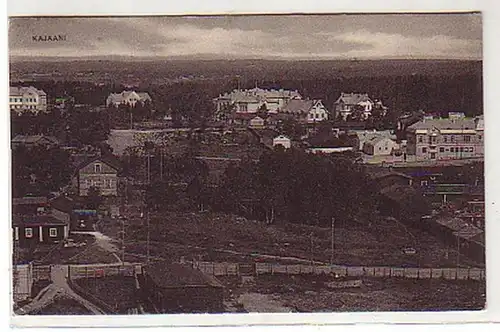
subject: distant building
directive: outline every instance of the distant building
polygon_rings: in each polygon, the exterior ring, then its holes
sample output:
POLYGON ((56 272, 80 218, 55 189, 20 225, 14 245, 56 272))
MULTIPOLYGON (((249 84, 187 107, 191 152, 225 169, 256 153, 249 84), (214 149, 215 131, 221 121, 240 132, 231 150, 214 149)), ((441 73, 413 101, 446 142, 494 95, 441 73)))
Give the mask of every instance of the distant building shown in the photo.
POLYGON ((390 155, 394 150, 398 148, 398 144, 390 138, 384 137, 375 137, 363 143, 363 152, 369 155, 378 156, 386 155, 390 155))
POLYGON ((11 141, 12 148, 16 148, 21 146, 29 148, 37 146, 54 147, 59 146, 60 143, 58 139, 52 136, 38 135, 16 135, 11 141))
POLYGON ((302 97, 296 90, 294 91, 281 89, 278 90, 274 89, 269 90, 256 87, 255 88, 242 90, 240 89, 236 89, 231 92, 223 94, 213 100, 216 107, 216 117, 220 119, 225 118, 229 112, 229 114, 234 112, 241 113, 255 113, 260 110, 264 110, 270 113, 276 113, 286 105, 291 99, 302 99, 302 97))
POLYGON ((42 90, 37 89, 32 86, 27 87, 10 87, 9 98, 9 104, 10 110, 14 112, 19 115, 23 113, 29 113, 38 114, 39 112, 43 112, 47 110, 47 97, 46 93, 42 90))
POLYGON ((252 118, 249 123, 249 127, 256 129, 261 129, 265 127, 265 120, 262 118, 258 116, 252 118))
POLYGON ((484 118, 481 116, 476 118, 442 119, 424 119, 412 125, 407 128, 407 152, 411 155, 415 155, 417 160, 431 160, 456 159, 480 157, 484 157, 484 118))
POLYGON ((108 97, 106 101, 106 106, 113 106, 117 107, 121 105, 128 106, 135 106, 138 102, 144 104, 152 101, 151 97, 147 92, 143 92, 127 91, 126 90, 119 93, 111 93, 108 97))
POLYGON ((306 152, 313 153, 313 154, 320 153, 327 154, 336 153, 353 152, 355 148, 351 147, 308 147, 307 149, 306 147, 306 152))
POLYGON ((288 149, 291 147, 291 140, 287 137, 284 135, 279 135, 273 139, 273 147, 275 147, 279 145, 281 145, 283 148, 288 149))
POLYGON ((118 196, 118 186, 120 175, 122 169, 119 160, 113 156, 97 156, 84 162, 78 166, 75 178, 77 188, 79 196, 87 196, 88 192, 91 187, 96 187, 100 189, 100 194, 103 196, 118 196))
POLYGON ((12 214, 18 214, 29 215, 44 214, 48 209, 48 201, 47 197, 41 196, 24 196, 26 197, 12 198, 12 214))
POLYGON ((364 94, 358 93, 346 93, 342 92, 340 96, 334 104, 334 109, 335 117, 339 115, 343 120, 347 120, 348 116, 352 114, 358 110, 361 116, 361 120, 365 120, 370 117, 374 108, 377 106, 384 116, 387 109, 380 101, 373 101, 365 92, 364 94))
POLYGON ((328 111, 320 100, 290 100, 283 108, 279 113, 290 117, 301 123, 313 123, 320 122, 324 121, 328 119, 328 111))

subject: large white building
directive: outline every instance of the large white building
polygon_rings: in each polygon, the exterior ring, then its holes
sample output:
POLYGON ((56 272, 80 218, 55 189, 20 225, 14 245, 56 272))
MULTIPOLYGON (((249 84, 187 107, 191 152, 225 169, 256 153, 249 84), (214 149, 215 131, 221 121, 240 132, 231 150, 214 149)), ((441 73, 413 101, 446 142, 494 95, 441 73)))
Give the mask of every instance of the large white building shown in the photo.
POLYGON ((37 89, 33 86, 25 87, 12 87, 11 85, 9 95, 9 104, 10 110, 15 112, 18 114, 27 113, 27 112, 36 114, 47 110, 47 97, 46 93, 42 90, 37 89))
POLYGON ((151 98, 147 92, 123 91, 120 93, 111 93, 108 97, 106 101, 106 106, 113 106, 117 107, 121 105, 130 106, 135 106, 139 102, 143 104, 147 102, 151 102, 151 98))

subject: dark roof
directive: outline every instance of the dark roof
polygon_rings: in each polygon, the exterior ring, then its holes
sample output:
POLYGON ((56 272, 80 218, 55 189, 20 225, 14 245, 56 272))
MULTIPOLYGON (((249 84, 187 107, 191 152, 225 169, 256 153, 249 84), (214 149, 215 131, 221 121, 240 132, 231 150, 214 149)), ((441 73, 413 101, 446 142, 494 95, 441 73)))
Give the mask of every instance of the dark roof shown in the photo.
POLYGON ((72 213, 75 204, 74 200, 71 199, 65 196, 61 195, 49 201, 51 208, 68 213, 72 213))
POLYGON ((371 100, 368 95, 369 94, 351 93, 346 93, 342 92, 340 97, 339 98, 336 102, 337 103, 343 102, 346 104, 351 105, 355 105, 361 102, 370 101, 372 101, 371 100))
POLYGON ((169 264, 164 262, 159 262, 157 263, 153 263, 145 266, 145 273, 150 276, 154 283, 158 286, 164 288, 191 287, 207 286, 214 287, 222 287, 222 285, 214 278, 205 274, 199 270, 189 267, 189 266, 176 263, 169 264))
POLYGON ((97 156, 91 157, 92 158, 86 160, 79 164, 76 168, 77 171, 81 169, 91 163, 95 161, 100 161, 107 164, 108 165, 120 172, 123 170, 121 162, 116 156, 110 154, 106 154, 106 155, 97 156))
POLYGON ((386 197, 395 202, 411 202, 411 197, 417 193, 415 189, 409 186, 397 184, 395 184, 390 186, 382 188, 380 191, 381 194, 386 197))
POLYGON ((42 197, 44 196, 40 197, 29 197, 13 198, 12 200, 12 204, 15 205, 39 205, 46 204, 48 201, 47 197, 42 197))
POLYGON ((292 99, 283 107, 281 112, 288 113, 307 113, 314 105, 316 101, 312 100, 306 100, 292 99))
POLYGON ((18 135, 13 138, 11 142, 13 143, 24 144, 35 144, 39 142, 40 140, 45 139, 53 143, 54 144, 58 144, 59 142, 56 138, 52 136, 38 135, 18 135))
POLYGON ((12 215, 12 224, 18 226, 22 225, 29 226, 27 225, 35 226, 39 226, 62 225, 67 225, 67 223, 59 220, 52 216, 48 215, 12 215))
POLYGON ((379 167, 375 168, 367 167, 366 170, 368 176, 373 180, 375 180, 391 176, 397 176, 408 179, 412 179, 412 177, 402 173, 390 170, 386 168, 383 168, 379 167))

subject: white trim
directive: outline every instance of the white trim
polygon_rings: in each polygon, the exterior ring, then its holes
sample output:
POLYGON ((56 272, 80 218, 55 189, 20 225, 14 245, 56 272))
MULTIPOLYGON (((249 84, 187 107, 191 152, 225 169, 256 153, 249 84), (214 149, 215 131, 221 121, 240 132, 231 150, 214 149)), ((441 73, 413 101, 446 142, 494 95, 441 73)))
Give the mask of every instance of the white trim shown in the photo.
POLYGON ((16 226, 15 229, 15 241, 18 241, 19 239, 19 227, 16 226))
POLYGON ((29 227, 28 227, 24 229, 24 237, 27 238, 33 238, 33 228, 29 227))
POLYGON ((58 233, 58 229, 54 227, 50 228, 49 229, 49 237, 57 237, 58 233))
POLYGON ((43 227, 41 226, 39 226, 39 241, 42 242, 43 242, 43 227))

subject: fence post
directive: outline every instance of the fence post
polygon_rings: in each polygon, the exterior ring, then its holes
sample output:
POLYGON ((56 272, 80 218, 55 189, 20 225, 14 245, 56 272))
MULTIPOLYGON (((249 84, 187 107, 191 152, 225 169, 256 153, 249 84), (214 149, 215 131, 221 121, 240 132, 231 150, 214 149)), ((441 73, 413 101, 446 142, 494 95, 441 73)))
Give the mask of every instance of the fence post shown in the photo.
POLYGON ((417 280, 420 280, 420 268, 418 268, 417 271, 417 280))

